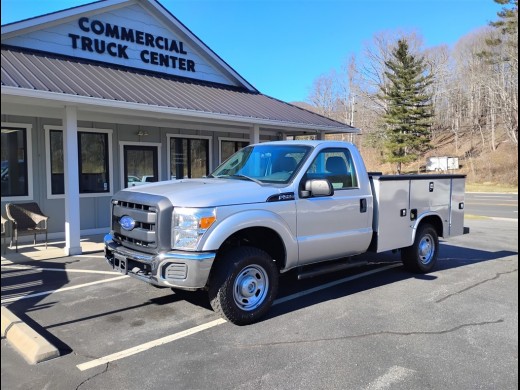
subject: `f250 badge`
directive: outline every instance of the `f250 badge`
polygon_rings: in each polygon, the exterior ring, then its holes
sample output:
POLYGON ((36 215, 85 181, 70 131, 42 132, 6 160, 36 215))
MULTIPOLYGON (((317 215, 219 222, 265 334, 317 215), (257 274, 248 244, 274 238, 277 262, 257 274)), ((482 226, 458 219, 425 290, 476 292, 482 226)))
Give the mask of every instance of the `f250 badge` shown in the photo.
POLYGON ((270 196, 267 200, 267 202, 289 201, 295 199, 294 193, 280 193, 282 194, 278 194, 270 196))
POLYGON ((119 223, 121 227, 125 230, 130 231, 135 228, 136 222, 132 217, 128 216, 125 215, 119 219, 119 223))

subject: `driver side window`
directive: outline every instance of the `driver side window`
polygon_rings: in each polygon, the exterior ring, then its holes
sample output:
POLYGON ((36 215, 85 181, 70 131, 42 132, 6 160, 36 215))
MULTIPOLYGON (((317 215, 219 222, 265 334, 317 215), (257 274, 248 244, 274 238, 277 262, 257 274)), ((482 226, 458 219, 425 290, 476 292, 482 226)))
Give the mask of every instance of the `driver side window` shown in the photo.
POLYGON ((319 153, 305 174, 307 179, 325 179, 329 180, 335 190, 348 189, 358 187, 357 177, 354 165, 350 153, 347 149, 327 149, 319 153))

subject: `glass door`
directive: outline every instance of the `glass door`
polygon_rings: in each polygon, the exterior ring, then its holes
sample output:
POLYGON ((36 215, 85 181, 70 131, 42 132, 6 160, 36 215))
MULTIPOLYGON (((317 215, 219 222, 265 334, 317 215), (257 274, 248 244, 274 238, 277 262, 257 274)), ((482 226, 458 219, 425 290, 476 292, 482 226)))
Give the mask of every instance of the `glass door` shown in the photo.
POLYGON ((124 156, 124 188, 137 186, 152 182, 156 182, 159 180, 158 173, 158 148, 154 146, 126 145, 123 146, 124 156))

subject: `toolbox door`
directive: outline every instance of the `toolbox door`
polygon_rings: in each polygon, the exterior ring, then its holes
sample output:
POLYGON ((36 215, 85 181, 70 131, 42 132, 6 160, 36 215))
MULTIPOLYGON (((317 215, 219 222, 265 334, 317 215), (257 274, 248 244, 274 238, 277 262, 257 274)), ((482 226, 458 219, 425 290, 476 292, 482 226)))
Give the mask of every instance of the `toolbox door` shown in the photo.
POLYGON ((465 178, 452 178, 451 194, 450 215, 449 232, 449 236, 463 235, 464 231, 464 223, 465 189, 465 178))

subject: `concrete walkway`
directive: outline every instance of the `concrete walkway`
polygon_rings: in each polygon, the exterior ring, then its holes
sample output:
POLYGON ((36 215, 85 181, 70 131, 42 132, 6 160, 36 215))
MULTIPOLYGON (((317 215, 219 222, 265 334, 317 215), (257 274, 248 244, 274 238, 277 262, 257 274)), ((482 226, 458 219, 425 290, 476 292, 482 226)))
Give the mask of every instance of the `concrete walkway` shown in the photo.
MULTIPOLYGON (((2 247, 1 259, 3 264, 21 263, 40 260, 47 260, 56 258, 67 257, 64 249, 65 247, 65 240, 60 241, 56 240, 48 242, 47 249, 45 247, 45 243, 39 240, 34 246, 32 242, 28 243, 23 243, 18 245, 18 252, 15 251, 15 247, 9 248, 9 242, 7 242, 7 248, 2 247)), ((102 252, 104 247, 103 240, 104 235, 85 236, 81 238, 82 255, 87 255, 91 253, 102 252)))

